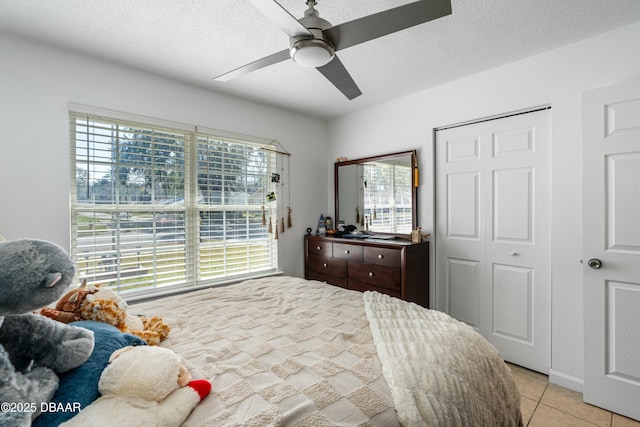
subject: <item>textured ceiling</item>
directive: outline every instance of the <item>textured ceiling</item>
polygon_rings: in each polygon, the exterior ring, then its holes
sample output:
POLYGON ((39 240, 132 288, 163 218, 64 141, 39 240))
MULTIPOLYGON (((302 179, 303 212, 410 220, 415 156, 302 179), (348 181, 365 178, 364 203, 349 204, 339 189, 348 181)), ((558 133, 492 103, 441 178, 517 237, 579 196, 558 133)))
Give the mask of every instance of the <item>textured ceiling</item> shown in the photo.
MULTIPOLYGON (((350 102, 316 70, 298 66, 289 60, 227 82, 214 82, 213 77, 288 47, 288 36, 245 0, 0 0, 0 30, 57 45, 222 92, 326 119, 332 118, 432 87, 627 25, 640 20, 640 0, 452 0, 452 15, 340 51, 338 55, 364 94, 350 102)), ((410 2, 399 0, 318 0, 317 8, 322 16, 334 25, 410 2)), ((304 0, 278 0, 293 16, 302 17, 306 7, 304 0)))

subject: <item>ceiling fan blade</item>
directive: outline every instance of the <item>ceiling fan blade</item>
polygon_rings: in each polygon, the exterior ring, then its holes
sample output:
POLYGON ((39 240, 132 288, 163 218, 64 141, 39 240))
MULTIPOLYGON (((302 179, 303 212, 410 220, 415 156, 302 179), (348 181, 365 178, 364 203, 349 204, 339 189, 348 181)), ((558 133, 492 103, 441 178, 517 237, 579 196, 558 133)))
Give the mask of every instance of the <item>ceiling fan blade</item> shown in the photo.
POLYGON ((287 49, 254 61, 231 71, 216 77, 214 80, 219 81, 227 81, 237 77, 251 72, 283 61, 291 58, 288 48, 287 49))
POLYGON ((285 32, 289 37, 304 36, 313 36, 299 21, 278 3, 273 0, 249 0, 252 4, 285 32))
POLYGON ((334 26, 323 31, 323 35, 332 43, 337 51, 343 49, 383 36, 451 14, 451 0, 421 0, 351 21, 334 26))
POLYGON ((317 68, 326 78, 350 100, 351 100, 361 95, 362 93, 336 54, 330 62, 323 66, 317 68))

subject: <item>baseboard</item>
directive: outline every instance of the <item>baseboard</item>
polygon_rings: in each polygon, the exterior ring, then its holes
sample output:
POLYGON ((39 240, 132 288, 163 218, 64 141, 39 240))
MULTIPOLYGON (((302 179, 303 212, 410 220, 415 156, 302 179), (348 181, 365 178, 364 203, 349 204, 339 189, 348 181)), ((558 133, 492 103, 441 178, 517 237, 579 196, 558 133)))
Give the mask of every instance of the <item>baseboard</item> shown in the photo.
POLYGON ((583 379, 579 378, 551 369, 548 374, 549 382, 558 385, 578 392, 583 393, 583 379))

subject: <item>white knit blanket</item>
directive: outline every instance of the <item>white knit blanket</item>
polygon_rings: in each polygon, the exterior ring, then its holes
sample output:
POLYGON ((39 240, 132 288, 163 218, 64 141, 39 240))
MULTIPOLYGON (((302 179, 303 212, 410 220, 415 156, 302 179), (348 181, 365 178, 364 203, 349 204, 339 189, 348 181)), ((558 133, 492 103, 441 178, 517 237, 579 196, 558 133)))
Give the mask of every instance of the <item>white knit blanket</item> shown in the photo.
POLYGON ((366 312, 385 378, 390 388, 399 420, 404 427, 419 426, 521 426, 522 422, 520 410, 520 395, 509 368, 502 360, 495 348, 471 327, 444 314, 374 292, 365 292, 364 296, 366 312))

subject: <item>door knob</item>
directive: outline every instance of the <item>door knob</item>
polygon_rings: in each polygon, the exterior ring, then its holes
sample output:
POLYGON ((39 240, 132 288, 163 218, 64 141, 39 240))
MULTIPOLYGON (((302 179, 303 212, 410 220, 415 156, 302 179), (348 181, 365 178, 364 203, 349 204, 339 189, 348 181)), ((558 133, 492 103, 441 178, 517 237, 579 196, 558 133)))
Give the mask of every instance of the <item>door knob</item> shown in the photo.
POLYGON ((588 266, 594 269, 600 269, 602 266, 602 261, 596 258, 592 258, 588 260, 588 266))

